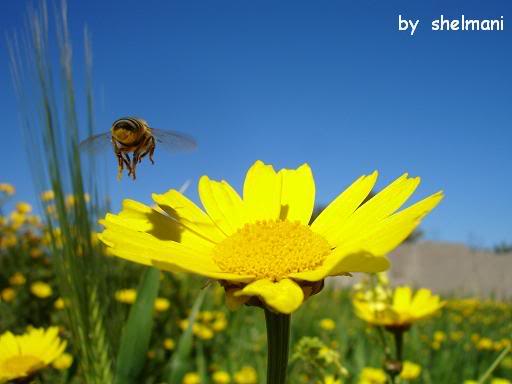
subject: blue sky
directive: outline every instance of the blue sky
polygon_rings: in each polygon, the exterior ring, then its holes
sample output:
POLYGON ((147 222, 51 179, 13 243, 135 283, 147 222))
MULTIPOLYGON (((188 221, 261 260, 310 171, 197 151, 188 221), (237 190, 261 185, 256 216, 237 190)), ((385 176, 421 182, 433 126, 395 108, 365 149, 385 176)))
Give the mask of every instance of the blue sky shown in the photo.
MULTIPOLYGON (((70 28, 75 45, 77 88, 81 92, 82 33, 84 24, 92 31, 97 131, 107 131, 113 120, 124 115, 142 116, 156 127, 180 130, 197 137, 199 149, 191 154, 168 155, 157 150, 155 166, 141 165, 136 183, 125 177, 120 183, 115 181, 115 161, 112 154, 100 158, 116 210, 122 198, 131 197, 148 203, 151 192, 161 192, 192 179, 190 194, 196 200, 196 180, 203 174, 226 179, 240 189, 245 171, 257 158, 281 167, 294 167, 306 161, 312 166, 317 184, 317 201, 327 203, 360 174, 380 170, 379 188, 406 171, 423 178, 416 199, 443 188, 447 197, 424 223, 427 238, 487 247, 501 241, 512 242, 512 205, 510 201, 512 154, 512 5, 509 0, 413 1, 186 1, 69 1, 70 28), (431 32, 429 22, 443 14, 447 17, 497 18, 504 15, 506 30, 498 32, 431 32), (398 15, 421 20, 415 35, 398 31, 398 15)), ((0 149, 4 160, 0 165, 0 182, 10 182, 18 188, 18 199, 35 199, 19 128, 17 106, 11 85, 4 39, 0 46, 0 113, 2 117, 0 149)), ((28 1, 3 1, 0 10, 0 34, 22 28, 28 1)))

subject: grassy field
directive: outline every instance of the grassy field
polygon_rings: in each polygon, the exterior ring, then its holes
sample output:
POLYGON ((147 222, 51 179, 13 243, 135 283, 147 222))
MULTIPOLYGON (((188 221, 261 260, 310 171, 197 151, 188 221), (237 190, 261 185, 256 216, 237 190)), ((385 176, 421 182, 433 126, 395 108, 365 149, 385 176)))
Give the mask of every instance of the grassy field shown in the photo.
MULTIPOLYGON (((185 373, 198 373, 203 383, 228 382, 226 372, 235 383, 264 383, 266 367, 266 338, 263 312, 258 308, 246 306, 232 313, 224 305, 224 290, 216 283, 209 284, 206 280, 179 274, 161 273, 150 343, 140 375, 140 383, 166 383, 172 359, 187 325, 187 318, 199 292, 207 292, 192 330, 194 334, 191 349, 183 361, 185 373)), ((38 327, 59 326, 61 338, 68 341, 67 353, 74 357, 70 367, 65 361, 55 367, 43 370, 35 382, 58 383, 83 381, 83 373, 77 364, 80 358, 74 345, 67 312, 74 310, 60 295, 53 264, 57 261, 50 253, 48 229, 38 216, 32 214, 28 203, 18 203, 12 212, 3 212, 0 221, 0 332, 23 333, 29 326, 38 327)), ((414 325, 405 336, 404 359, 420 365, 421 373, 413 381, 419 383, 461 383, 465 380, 478 379, 512 341, 511 303, 447 297, 447 304, 437 315, 414 325)), ((291 361, 289 367, 289 383, 317 383, 332 378, 344 383, 362 383, 361 373, 365 367, 382 368, 384 357, 382 341, 377 330, 355 316, 351 301, 351 291, 327 288, 309 300, 292 316, 291 361)), ((112 348, 107 359, 114 365, 122 329, 132 305, 139 281, 145 268, 103 255, 107 268, 104 292, 109 344, 112 348)), ((512 378, 512 355, 508 354, 491 375, 497 378, 512 378)), ((196 376, 188 374, 183 382, 196 382, 196 376)), ((388 346, 392 349, 392 339, 386 335, 388 346)), ((53 204, 51 200, 45 203, 51 212, 53 204)), ((67 203, 70 208, 75 203, 68 197, 67 203)))

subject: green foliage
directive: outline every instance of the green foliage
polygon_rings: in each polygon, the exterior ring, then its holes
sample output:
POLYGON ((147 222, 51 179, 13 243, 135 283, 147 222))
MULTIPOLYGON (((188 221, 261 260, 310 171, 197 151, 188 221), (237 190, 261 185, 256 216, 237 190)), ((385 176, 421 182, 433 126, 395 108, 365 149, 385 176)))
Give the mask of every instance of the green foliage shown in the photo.
POLYGON ((153 327, 153 306, 158 293, 160 282, 160 272, 154 268, 148 268, 143 275, 137 293, 137 298, 130 311, 129 317, 123 328, 122 336, 117 360, 115 380, 117 384, 127 384, 139 382, 139 376, 142 371, 147 355, 151 334, 153 327))

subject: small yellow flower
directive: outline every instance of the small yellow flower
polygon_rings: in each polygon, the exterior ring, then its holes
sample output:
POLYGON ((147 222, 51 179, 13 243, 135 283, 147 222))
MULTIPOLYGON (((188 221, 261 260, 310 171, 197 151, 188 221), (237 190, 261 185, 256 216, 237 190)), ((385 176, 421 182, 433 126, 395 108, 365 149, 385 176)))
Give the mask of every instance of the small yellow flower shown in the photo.
POLYGON ((479 350, 492 350, 494 345, 494 343, 492 339, 486 337, 482 337, 484 338, 479 339, 476 344, 476 348, 479 350))
POLYGON ((9 332, 0 335, 0 382, 11 381, 24 378, 44 368, 53 362, 62 355, 66 346, 66 342, 61 340, 58 336, 58 327, 51 327, 45 330, 33 328, 23 335, 15 335, 9 332))
POLYGON ((40 197, 43 202, 48 202, 54 200, 55 196, 55 194, 53 190, 47 190, 42 192, 40 197))
POLYGON ((25 276, 21 273, 19 272, 15 272, 9 279, 9 283, 14 286, 18 286, 23 285, 25 284, 26 280, 25 276))
POLYGON ((234 382, 237 384, 256 384, 258 379, 256 370, 252 367, 250 366, 244 366, 243 368, 238 371, 234 374, 234 382))
POLYGON ((419 377, 421 373, 421 366, 412 362, 408 361, 404 361, 403 364, 402 369, 400 373, 400 378, 404 380, 413 380, 419 377))
POLYGON ((42 299, 47 298, 51 296, 53 292, 51 286, 48 284, 44 282, 40 281, 35 281, 37 282, 32 283, 30 287, 30 292, 37 297, 42 299))
POLYGON ((72 355, 67 353, 63 353, 62 355, 55 360, 52 364, 53 367, 59 370, 65 370, 69 368, 72 364, 74 359, 72 355))
POLYGON ((115 292, 115 298, 118 302, 126 304, 132 304, 136 301, 137 291, 134 289, 123 289, 115 292))
POLYGON ((476 380, 464 380, 463 384, 478 384, 478 381, 476 380))
POLYGON ((13 301, 16 295, 16 291, 12 288, 9 287, 4 289, 0 292, 0 296, 4 302, 9 302, 13 301))
POLYGON ((164 349, 169 350, 173 350, 175 348, 175 344, 174 340, 170 338, 165 338, 163 344, 164 349))
POLYGON ((345 275, 351 272, 380 272, 389 268, 388 253, 399 245, 443 198, 443 194, 438 192, 405 209, 398 211, 414 192, 421 179, 403 175, 363 204, 376 182, 377 172, 361 177, 339 196, 310 224, 315 198, 315 184, 310 167, 305 164, 294 170, 284 169, 276 172, 272 166, 258 160, 248 171, 244 182, 242 198, 226 181, 214 181, 203 175, 199 182, 199 194, 204 211, 175 189, 162 194, 152 194, 159 210, 132 200, 124 200, 122 210, 118 215, 108 214, 101 222, 105 229, 99 237, 111 250, 112 254, 130 261, 155 266, 166 271, 195 273, 219 281, 225 289, 228 307, 235 308, 251 300, 280 313, 290 314, 299 308, 305 299, 319 291, 327 277, 345 275))
POLYGON ((182 384, 201 384, 201 380, 199 374, 194 372, 189 372, 184 375, 182 382, 182 384))
POLYGON ((209 340, 213 338, 214 334, 212 330, 207 326, 198 324, 196 328, 193 330, 195 335, 199 337, 200 339, 205 340, 209 340))
POLYGON ((333 375, 328 375, 326 376, 325 376, 323 381, 322 384, 342 384, 341 380, 340 379, 336 379, 333 375))
POLYGON ((336 325, 334 321, 332 319, 328 318, 325 318, 319 321, 321 322, 319 323, 320 327, 324 330, 330 331, 335 329, 336 325))
POLYGON ((32 211, 32 207, 29 203, 23 202, 18 202, 16 205, 16 211, 20 214, 27 214, 31 212, 32 211))
POLYGON ((512 384, 512 382, 510 380, 503 378, 493 378, 490 383, 491 384, 512 384))
POLYGON ((212 330, 216 332, 220 332, 226 329, 227 325, 228 324, 226 319, 224 318, 218 318, 213 322, 211 326, 212 330))
POLYGON ((215 371, 212 377, 214 384, 229 384, 231 380, 229 373, 228 373, 224 371, 215 371))
POLYGON ((61 310, 65 308, 65 302, 63 298, 59 297, 54 303, 54 308, 58 310, 61 310))
POLYGON ((154 305, 155 310, 158 312, 163 312, 169 309, 170 305, 170 303, 168 299, 159 297, 157 298, 156 299, 154 305))
POLYGON ((12 185, 8 183, 0 183, 0 192, 5 194, 9 196, 13 195, 15 192, 15 187, 12 185))
POLYGON ((352 300, 357 316, 371 324, 376 325, 384 326, 388 328, 407 328, 417 321, 435 315, 445 304, 437 295, 433 295, 431 291, 427 289, 420 289, 413 295, 411 287, 406 286, 398 287, 394 290, 392 303, 387 304, 382 308, 377 309, 369 302, 361 300, 352 300))
POLYGON ((370 367, 365 367, 361 372, 358 384, 386 384, 387 380, 386 373, 382 369, 370 367))
POLYGON ((446 334, 442 331, 435 331, 434 334, 434 341, 441 343, 446 340, 446 334))

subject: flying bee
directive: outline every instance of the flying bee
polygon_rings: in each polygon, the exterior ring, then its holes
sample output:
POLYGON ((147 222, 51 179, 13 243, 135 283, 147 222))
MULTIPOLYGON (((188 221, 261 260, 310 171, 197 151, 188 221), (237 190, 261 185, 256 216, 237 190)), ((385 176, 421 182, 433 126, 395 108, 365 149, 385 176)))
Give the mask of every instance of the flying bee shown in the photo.
POLYGON ((142 160, 147 155, 152 164, 154 164, 153 154, 157 146, 172 152, 183 150, 190 150, 196 147, 196 143, 194 139, 182 133, 174 131, 150 128, 146 121, 135 117, 124 117, 114 121, 109 132, 104 133, 92 136, 81 142, 79 145, 80 150, 84 150, 92 153, 96 153, 108 148, 111 145, 118 161, 118 180, 122 177, 124 167, 126 167, 130 176, 135 180, 136 176, 136 167, 142 160), (130 153, 132 153, 132 158, 130 159, 130 153))

